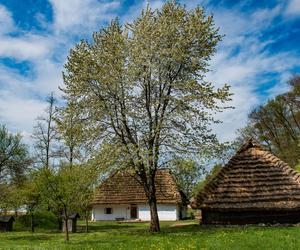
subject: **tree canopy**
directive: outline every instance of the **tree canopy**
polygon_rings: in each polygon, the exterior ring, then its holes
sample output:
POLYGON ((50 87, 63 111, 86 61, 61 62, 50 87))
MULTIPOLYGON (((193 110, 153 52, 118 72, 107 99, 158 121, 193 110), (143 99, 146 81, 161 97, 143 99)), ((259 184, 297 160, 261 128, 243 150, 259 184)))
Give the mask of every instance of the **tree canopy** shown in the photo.
POLYGON ((22 138, 20 134, 13 134, 8 131, 4 125, 0 125, 0 182, 5 180, 10 182, 13 181, 18 181, 23 175, 30 162, 29 154, 27 146, 22 142, 22 138))
POLYGON ((300 114, 299 110, 300 106, 300 76, 293 76, 288 83, 291 88, 288 92, 279 95, 256 108, 249 114, 249 122, 247 126, 239 131, 239 141, 243 141, 247 137, 253 137, 260 142, 266 145, 270 151, 279 156, 283 160, 288 163, 293 167, 299 162, 299 151, 300 121, 300 114))
POLYGON ((172 173, 179 188, 184 194, 189 201, 192 197, 193 191, 197 183, 204 173, 204 167, 201 165, 190 159, 177 159, 175 160, 170 162, 169 167, 172 171, 172 173))

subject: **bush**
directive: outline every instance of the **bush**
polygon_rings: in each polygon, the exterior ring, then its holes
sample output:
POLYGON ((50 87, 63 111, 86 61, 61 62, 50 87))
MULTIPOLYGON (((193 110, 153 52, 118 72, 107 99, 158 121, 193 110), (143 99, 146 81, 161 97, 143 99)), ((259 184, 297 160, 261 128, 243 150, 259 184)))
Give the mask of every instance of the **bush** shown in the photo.
MULTIPOLYGON (((58 222, 56 217, 52 212, 44 211, 43 212, 39 212, 35 214, 34 219, 34 225, 36 228, 43 229, 57 229, 58 227, 58 222)), ((29 214, 18 217, 16 220, 14 228, 18 231, 21 230, 30 230, 31 224, 31 217, 29 214)))
POLYGON ((300 164, 299 164, 295 166, 295 170, 298 172, 300 172, 300 164))

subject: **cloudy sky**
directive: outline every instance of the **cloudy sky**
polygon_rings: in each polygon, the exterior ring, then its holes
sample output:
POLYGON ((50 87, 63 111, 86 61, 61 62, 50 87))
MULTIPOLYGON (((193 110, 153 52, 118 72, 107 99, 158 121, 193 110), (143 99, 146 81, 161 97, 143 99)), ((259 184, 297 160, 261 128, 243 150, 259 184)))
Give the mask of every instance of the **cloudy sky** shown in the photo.
MULTIPOLYGON (((22 133, 28 141, 35 119, 45 108, 45 98, 52 90, 59 96, 58 86, 62 84, 61 72, 69 50, 81 39, 89 39, 93 31, 97 31, 108 23, 114 17, 118 16, 123 23, 131 20, 140 13, 141 9, 146 6, 147 1, 132 0, 128 1, 122 0, 107 1, 102 0, 0 0, 0 123, 6 124, 10 131, 22 133)), ((255 1, 219 0, 213 1, 205 0, 193 1, 181 1, 188 8, 192 8, 199 4, 205 7, 208 14, 213 14, 222 34, 226 35, 211 63, 211 72, 206 77, 218 86, 227 83, 231 85, 234 94, 232 104, 237 108, 223 113, 220 117, 224 122, 215 129, 222 140, 234 138, 235 130, 243 126, 247 120, 247 115, 252 108, 272 97, 287 90, 286 80, 294 74, 300 73, 300 0, 265 0, 255 1)), ((152 8, 159 8, 164 2, 157 0, 149 0, 152 8)))

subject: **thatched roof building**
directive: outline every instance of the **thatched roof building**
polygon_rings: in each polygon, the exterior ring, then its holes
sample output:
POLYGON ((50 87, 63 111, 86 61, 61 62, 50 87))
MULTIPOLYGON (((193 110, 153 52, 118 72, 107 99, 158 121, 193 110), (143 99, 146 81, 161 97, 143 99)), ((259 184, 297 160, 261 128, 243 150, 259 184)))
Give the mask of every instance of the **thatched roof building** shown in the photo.
POLYGON ((198 194, 195 200, 194 207, 200 208, 202 212, 202 222, 205 224, 237 224, 260 223, 296 223, 300 222, 300 174, 291 168, 285 163, 258 144, 250 138, 231 159, 226 166, 222 168, 218 174, 206 185, 203 191, 198 194))
MULTIPOLYGON (((107 178, 97 189, 92 203, 93 207, 92 216, 93 220, 113 220, 122 218, 127 219, 136 219, 147 220, 150 215, 147 198, 142 185, 139 181, 138 177, 125 171, 120 171, 107 178)), ((156 187, 156 193, 159 216, 163 219, 175 220, 181 217, 181 207, 186 205, 182 195, 177 186, 172 175, 169 170, 158 170, 155 177, 156 187)))
MULTIPOLYGON (((147 198, 144 191, 143 187, 138 180, 137 176, 132 175, 127 172, 118 172, 111 176, 99 186, 94 198, 93 204, 128 204, 132 203, 137 204, 142 204, 147 203, 147 198)), ((181 203, 181 197, 179 191, 171 174, 168 170, 159 170, 156 175, 157 203, 162 204, 174 204, 181 203)))

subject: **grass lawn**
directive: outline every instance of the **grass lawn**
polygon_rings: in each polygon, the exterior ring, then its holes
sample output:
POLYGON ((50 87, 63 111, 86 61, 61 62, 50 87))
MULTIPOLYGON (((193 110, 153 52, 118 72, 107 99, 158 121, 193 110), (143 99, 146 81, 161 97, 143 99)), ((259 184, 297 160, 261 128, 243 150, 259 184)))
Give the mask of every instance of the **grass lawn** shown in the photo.
POLYGON ((101 222, 91 223, 90 228, 90 233, 87 234, 82 232, 71 234, 69 243, 64 243, 64 234, 52 231, 39 230, 35 233, 20 231, 16 228, 16 231, 7 233, 0 233, 0 249, 102 249, 205 249, 252 249, 300 249, 300 227, 245 227, 209 227, 199 226, 197 221, 182 221, 180 222, 161 222, 162 232, 158 234, 152 234, 148 232, 148 223, 134 223, 118 224, 115 222, 101 222))

